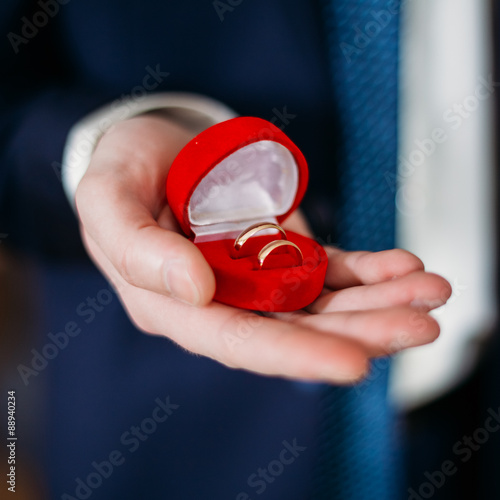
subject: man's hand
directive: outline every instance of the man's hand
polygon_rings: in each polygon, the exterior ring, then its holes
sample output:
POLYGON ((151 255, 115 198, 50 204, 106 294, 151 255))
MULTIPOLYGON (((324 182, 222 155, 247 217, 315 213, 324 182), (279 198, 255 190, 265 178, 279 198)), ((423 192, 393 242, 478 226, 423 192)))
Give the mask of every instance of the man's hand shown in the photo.
MULTIPOLYGON (((266 374, 301 379, 346 383, 358 380, 367 372, 369 359, 433 341, 438 336, 439 326, 427 312, 445 303, 452 291, 448 282, 439 276, 425 272, 422 261, 402 249, 376 253, 362 252, 344 252, 328 247, 329 262, 324 293, 305 310, 289 313, 275 313, 264 316, 211 301, 216 287, 213 272, 195 245, 182 235, 165 199, 165 182, 169 168, 177 153, 191 138, 191 133, 161 117, 145 115, 118 124, 104 135, 97 147, 88 170, 77 189, 76 200, 84 240, 92 258, 115 287, 132 321, 142 330, 169 338, 190 351, 210 357, 228 366, 266 374)), ((300 223, 300 216, 296 213, 289 222, 296 230, 300 223)))

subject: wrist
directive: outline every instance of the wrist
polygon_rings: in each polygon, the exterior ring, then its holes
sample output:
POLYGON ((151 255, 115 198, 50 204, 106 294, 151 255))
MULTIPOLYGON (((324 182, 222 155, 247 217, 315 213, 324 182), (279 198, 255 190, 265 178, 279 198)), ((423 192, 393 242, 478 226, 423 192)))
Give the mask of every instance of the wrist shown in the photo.
POLYGON ((235 113, 224 105, 212 99, 194 94, 171 93, 152 94, 139 101, 130 100, 122 102, 118 107, 115 102, 100 109, 89 115, 74 126, 69 133, 62 161, 62 178, 64 189, 70 203, 74 207, 74 196, 79 183, 87 170, 97 145, 101 140, 104 134, 119 123, 130 120, 134 117, 150 113, 154 116, 168 118, 166 121, 178 123, 180 127, 194 135, 205 128, 219 122, 234 117, 235 113))

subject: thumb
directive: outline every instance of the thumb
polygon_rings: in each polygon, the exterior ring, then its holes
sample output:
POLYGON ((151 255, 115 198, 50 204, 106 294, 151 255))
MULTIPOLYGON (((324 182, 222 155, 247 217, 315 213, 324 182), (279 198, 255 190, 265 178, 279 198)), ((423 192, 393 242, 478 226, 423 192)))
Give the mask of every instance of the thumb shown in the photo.
MULTIPOLYGON (((136 198, 116 189, 112 196, 108 187, 105 196, 99 196, 101 183, 83 183, 76 198, 81 220, 86 232, 121 276, 129 283, 140 288, 167 295, 196 306, 203 306, 210 302, 215 292, 215 278, 212 270, 198 248, 184 236, 175 231, 177 226, 168 205, 163 208, 159 225, 148 209, 136 198)), ((93 255, 98 265, 103 255, 93 255)))

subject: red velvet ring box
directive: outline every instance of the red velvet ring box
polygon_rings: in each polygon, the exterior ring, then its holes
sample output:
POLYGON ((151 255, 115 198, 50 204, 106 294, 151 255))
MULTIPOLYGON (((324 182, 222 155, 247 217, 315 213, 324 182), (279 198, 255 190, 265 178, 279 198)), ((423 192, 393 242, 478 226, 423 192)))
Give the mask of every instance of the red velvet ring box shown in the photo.
POLYGON ((267 244, 282 237, 280 232, 273 229, 258 232, 248 240, 238 252, 234 247, 235 238, 252 224, 268 222, 279 224, 297 208, 305 193, 308 179, 307 163, 301 151, 281 130, 269 122, 255 117, 239 117, 212 126, 195 137, 181 150, 171 166, 166 183, 166 194, 169 205, 184 232, 200 250, 214 271, 216 282, 215 301, 246 309, 266 311, 293 311, 307 306, 317 298, 323 287, 328 259, 323 248, 313 240, 293 232, 286 230, 286 238, 299 247, 302 253, 302 262, 292 246, 281 246, 270 253, 261 268, 258 259, 259 251, 267 244))

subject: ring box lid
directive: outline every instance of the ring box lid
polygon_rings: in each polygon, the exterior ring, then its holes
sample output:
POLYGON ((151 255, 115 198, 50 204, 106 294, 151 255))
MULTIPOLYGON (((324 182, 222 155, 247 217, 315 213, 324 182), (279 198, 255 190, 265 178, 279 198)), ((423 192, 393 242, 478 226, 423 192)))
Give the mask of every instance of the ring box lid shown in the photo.
POLYGON ((252 117, 238 117, 217 124, 200 133, 181 150, 172 164, 167 178, 166 189, 168 203, 184 233, 197 242, 209 241, 234 237, 250 225, 262 221, 281 222, 298 207, 306 190, 308 179, 307 163, 300 150, 281 130, 266 120, 252 117))

